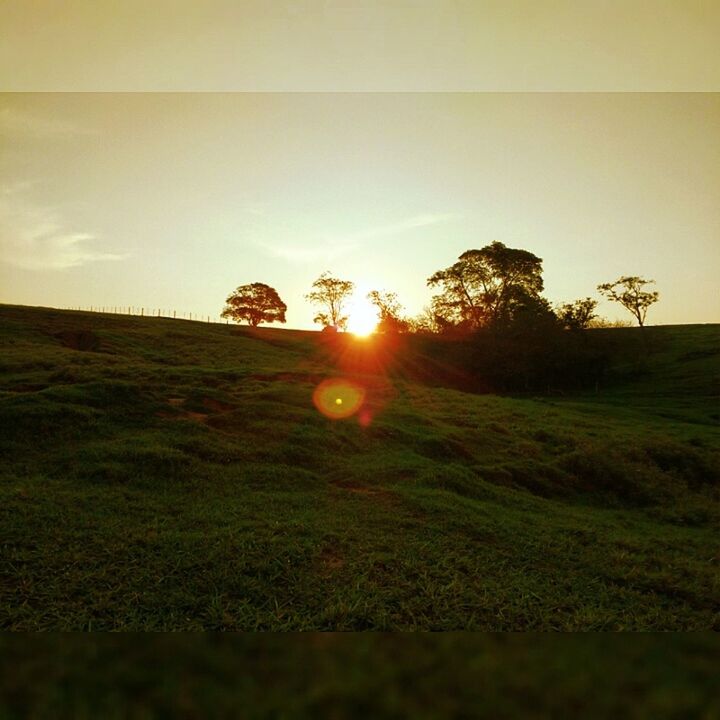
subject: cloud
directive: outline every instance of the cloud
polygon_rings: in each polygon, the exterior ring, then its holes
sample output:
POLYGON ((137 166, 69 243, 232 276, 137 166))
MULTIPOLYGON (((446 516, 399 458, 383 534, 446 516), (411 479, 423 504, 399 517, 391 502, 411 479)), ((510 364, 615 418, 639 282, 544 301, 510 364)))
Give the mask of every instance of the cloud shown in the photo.
POLYGON ((44 117, 13 106, 0 107, 0 134, 16 138, 21 137, 35 139, 91 136, 99 134, 97 130, 81 126, 73 122, 54 117, 44 117))
POLYGON ((427 213, 416 215, 396 222, 373 227, 360 231, 347 237, 359 240, 364 239, 372 239, 392 236, 406 232, 412 229, 434 225, 450 221, 458 218, 458 215, 454 213, 427 213))
POLYGON ((121 260, 127 256, 94 250, 92 246, 97 237, 87 232, 71 232, 64 228, 58 212, 53 208, 35 205, 26 198, 27 183, 19 183, 0 188, 0 261, 28 270, 61 270, 79 266, 95 261, 121 260))
POLYGON ((348 254, 362 246, 365 242, 397 235, 418 228, 439 224, 456 219, 458 215, 451 213, 427 213, 413 216, 391 223, 369 227, 356 232, 339 236, 332 236, 324 238, 322 243, 308 246, 298 246, 280 245, 258 242, 257 244, 273 256, 292 262, 304 262, 320 260, 332 261, 348 254))

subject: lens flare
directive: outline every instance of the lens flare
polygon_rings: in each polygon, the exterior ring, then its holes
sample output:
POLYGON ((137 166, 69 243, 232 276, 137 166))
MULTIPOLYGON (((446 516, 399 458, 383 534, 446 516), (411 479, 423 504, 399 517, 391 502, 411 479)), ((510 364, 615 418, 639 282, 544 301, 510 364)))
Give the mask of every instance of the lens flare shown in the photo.
POLYGON ((332 378, 323 381, 316 388, 313 394, 313 402, 318 411, 330 419, 345 419, 355 414, 363 404, 365 397, 365 389, 358 384, 342 378, 332 378))

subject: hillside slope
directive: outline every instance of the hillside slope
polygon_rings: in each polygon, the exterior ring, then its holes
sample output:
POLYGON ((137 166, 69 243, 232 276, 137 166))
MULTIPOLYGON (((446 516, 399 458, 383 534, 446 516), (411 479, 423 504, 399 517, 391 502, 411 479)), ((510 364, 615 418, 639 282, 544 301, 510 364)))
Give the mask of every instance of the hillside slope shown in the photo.
POLYGON ((419 380, 429 375, 406 370, 434 366, 418 345, 378 350, 367 344, 348 345, 343 362, 332 361, 318 333, 264 329, 253 331, 224 325, 1 306, 0 411, 1 439, 0 504, 3 551, 0 560, 0 628, 16 630, 320 629, 631 630, 720 629, 720 543, 720 439, 717 395, 719 326, 651 328, 651 354, 638 374, 632 330, 610 330, 616 346, 616 381, 599 392, 573 397, 505 397, 473 394, 419 380), (325 378, 351 378, 365 394, 361 412, 343 421, 326 418, 313 404, 313 390, 325 378))

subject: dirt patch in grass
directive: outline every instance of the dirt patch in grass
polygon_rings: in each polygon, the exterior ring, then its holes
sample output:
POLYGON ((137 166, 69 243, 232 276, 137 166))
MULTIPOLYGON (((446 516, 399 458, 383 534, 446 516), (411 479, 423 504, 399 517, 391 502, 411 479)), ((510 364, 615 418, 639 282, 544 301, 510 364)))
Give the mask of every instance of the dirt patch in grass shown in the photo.
POLYGON ((345 566, 345 561, 338 548, 330 547, 324 548, 319 557, 320 573, 325 575, 331 574, 340 570, 345 566))

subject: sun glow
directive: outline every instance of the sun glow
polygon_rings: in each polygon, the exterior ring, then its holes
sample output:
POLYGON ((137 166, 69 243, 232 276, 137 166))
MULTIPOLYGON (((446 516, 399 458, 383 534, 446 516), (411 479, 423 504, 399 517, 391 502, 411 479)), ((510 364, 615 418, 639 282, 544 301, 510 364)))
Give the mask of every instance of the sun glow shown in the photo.
POLYGON ((377 308, 368 301, 364 294, 355 294, 351 299, 348 308, 348 319, 347 328, 348 332, 360 337, 366 337, 373 333, 376 329, 379 321, 377 308))

